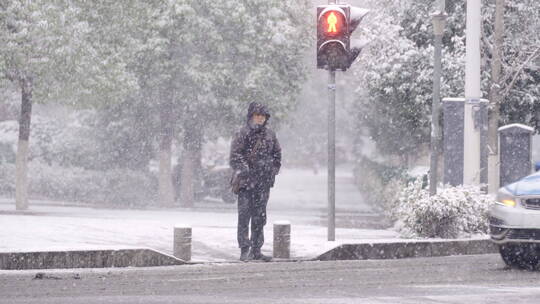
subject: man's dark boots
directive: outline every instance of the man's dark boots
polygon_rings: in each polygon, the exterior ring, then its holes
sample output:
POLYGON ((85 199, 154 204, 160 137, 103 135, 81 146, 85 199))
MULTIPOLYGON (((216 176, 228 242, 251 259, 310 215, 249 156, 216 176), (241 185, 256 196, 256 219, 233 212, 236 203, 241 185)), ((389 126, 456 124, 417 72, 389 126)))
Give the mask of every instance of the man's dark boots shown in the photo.
POLYGON ((272 260, 272 257, 262 254, 261 249, 259 248, 252 248, 251 252, 250 253, 250 258, 254 260, 258 260, 266 262, 268 262, 272 260))
POLYGON ((241 247, 241 250, 240 261, 248 261, 249 257, 249 247, 241 247))

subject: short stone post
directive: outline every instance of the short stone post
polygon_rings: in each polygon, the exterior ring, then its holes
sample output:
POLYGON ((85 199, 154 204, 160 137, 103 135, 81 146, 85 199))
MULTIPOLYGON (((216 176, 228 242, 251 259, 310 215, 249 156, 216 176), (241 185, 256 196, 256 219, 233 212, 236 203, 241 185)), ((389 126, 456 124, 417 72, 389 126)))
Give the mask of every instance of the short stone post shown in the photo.
POLYGON ((174 256, 184 261, 191 261, 191 250, 192 232, 192 228, 188 226, 174 226, 174 236, 173 251, 174 256))
POLYGON ((274 227, 273 256, 274 258, 278 258, 289 259, 290 257, 290 240, 291 226, 290 222, 286 221, 278 221, 274 223, 274 227))
POLYGON ((532 135, 535 130, 531 127, 520 124, 512 124, 499 128, 500 158, 500 187, 505 186, 514 182, 532 173, 532 135))

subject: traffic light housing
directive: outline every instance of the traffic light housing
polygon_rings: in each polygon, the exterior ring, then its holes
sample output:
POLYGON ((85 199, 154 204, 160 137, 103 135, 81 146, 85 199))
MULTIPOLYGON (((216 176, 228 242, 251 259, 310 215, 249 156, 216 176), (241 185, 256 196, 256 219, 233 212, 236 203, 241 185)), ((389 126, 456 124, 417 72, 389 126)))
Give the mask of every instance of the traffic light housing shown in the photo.
POLYGON ((332 4, 332 5, 317 6, 317 67, 321 69, 334 70, 345 70, 349 68, 360 52, 363 44, 356 41, 351 41, 351 35, 365 15, 369 12, 368 10, 354 7, 347 5, 332 4))

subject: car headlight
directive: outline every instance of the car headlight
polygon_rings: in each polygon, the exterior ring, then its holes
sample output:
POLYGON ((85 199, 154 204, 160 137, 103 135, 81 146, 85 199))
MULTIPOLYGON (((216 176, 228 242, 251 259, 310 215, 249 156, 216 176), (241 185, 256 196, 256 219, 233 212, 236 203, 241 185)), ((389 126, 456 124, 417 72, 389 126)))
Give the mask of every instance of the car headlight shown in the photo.
POLYGON ((509 192, 502 189, 497 193, 497 202, 502 205, 509 207, 516 207, 517 203, 516 198, 510 193, 509 192))
POLYGON ((506 206, 511 207, 515 207, 516 205, 516 201, 513 199, 504 199, 499 202, 506 206))

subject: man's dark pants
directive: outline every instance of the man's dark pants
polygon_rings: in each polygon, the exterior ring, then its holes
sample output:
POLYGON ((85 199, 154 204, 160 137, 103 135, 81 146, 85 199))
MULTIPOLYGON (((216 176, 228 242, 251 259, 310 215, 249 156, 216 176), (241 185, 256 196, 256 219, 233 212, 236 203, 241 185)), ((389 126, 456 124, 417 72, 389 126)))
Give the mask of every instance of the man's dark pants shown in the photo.
POLYGON ((269 187, 262 186, 251 189, 241 189, 238 195, 238 225, 237 236, 240 249, 241 248, 246 247, 261 248, 264 242, 264 233, 263 229, 266 222, 266 208, 269 197, 269 187), (250 219, 251 221, 251 240, 249 237, 250 219))

